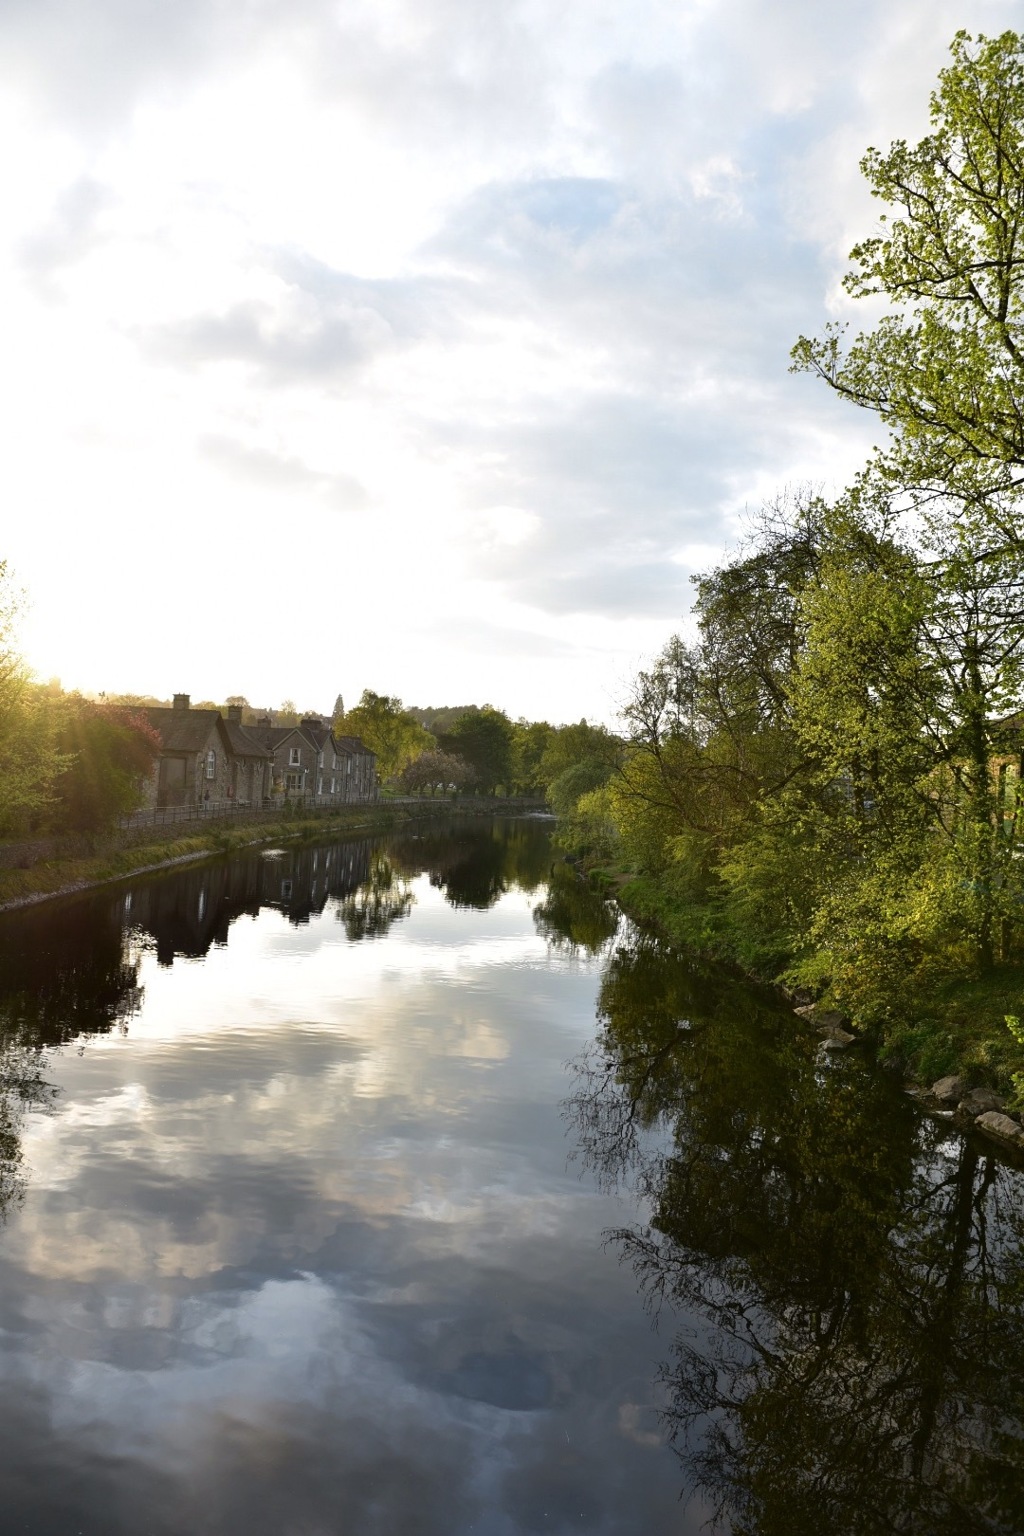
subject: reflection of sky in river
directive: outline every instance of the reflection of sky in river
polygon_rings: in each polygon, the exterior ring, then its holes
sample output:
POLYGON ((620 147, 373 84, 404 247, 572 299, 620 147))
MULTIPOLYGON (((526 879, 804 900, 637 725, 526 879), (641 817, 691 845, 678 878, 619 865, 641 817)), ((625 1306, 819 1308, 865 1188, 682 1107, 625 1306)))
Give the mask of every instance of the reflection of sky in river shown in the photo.
POLYGON ((488 912, 454 909, 422 878, 411 913, 384 938, 350 944, 332 906, 298 929, 272 909, 234 923, 228 946, 166 968, 142 953, 143 1002, 127 1033, 92 1038, 49 1064, 63 1094, 55 1116, 29 1116, 24 1131, 29 1193, 1 1239, 5 1461, 1 1490, 11 1531, 296 1536, 376 1533, 679 1532, 699 1529, 701 1511, 677 1504, 678 1471, 659 1438, 651 1381, 660 1351, 626 1270, 601 1245, 601 1231, 631 1215, 567 1165, 564 1064, 593 1032, 597 963, 548 950, 531 921, 536 897, 513 891, 488 912))

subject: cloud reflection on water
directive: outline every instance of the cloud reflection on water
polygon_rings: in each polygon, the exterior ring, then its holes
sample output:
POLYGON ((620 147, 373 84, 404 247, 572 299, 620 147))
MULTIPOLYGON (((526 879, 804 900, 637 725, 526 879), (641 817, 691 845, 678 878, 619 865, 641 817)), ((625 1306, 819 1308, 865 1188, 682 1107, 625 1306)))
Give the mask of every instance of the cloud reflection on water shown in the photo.
POLYGON ((576 1179, 558 1113, 565 1061, 591 1031, 597 975, 593 963, 550 949, 533 925, 531 896, 495 891, 490 911, 453 906, 440 886, 416 878, 413 905, 383 939, 346 943, 332 901, 293 924, 271 909, 240 916, 204 959, 169 964, 158 947, 139 950, 138 1003, 126 1034, 106 1033, 48 1063, 61 1092, 60 1113, 25 1121, 22 1142, 31 1177, 25 1208, 9 1224, 0 1249, 2 1420, 11 1468, 0 1484, 11 1518, 37 1532, 137 1532, 140 1506, 156 1536, 404 1531, 512 1535, 537 1529, 619 1533, 697 1530, 700 1512, 680 1513, 670 1459, 661 1454, 649 1380, 656 1350, 628 1279, 599 1245, 617 1206, 576 1179))

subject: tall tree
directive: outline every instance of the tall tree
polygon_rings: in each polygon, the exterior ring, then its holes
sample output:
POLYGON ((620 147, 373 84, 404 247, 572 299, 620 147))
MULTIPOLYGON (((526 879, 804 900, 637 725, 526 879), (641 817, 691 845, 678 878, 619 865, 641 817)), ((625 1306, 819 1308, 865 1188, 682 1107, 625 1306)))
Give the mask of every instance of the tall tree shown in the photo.
MULTIPOLYGON (((1024 187, 1024 38, 1011 31, 992 39, 960 31, 951 43, 952 64, 941 72, 931 103, 932 131, 915 146, 895 140, 886 153, 870 148, 860 164, 875 197, 898 212, 881 216, 882 229, 854 247, 844 286, 853 297, 886 296, 894 310, 845 349, 842 326, 828 326, 820 339, 800 338, 793 351, 794 368, 814 373, 851 402, 877 413, 896 435, 879 463, 892 484, 984 498, 1019 485, 1024 474, 1024 187)), ((1018 539, 1015 525, 1005 521, 1003 531, 1018 539)))
POLYGON ((17 647, 17 629, 24 599, 11 578, 6 562, 0 561, 0 833, 14 834, 30 826, 52 799, 54 780, 67 763, 56 747, 52 702, 47 690, 34 686, 17 647))
POLYGON ((117 817, 135 810, 141 802, 143 782, 152 771, 160 750, 159 737, 141 713, 127 708, 98 703, 72 694, 61 701, 57 746, 66 763, 54 784, 57 801, 49 816, 56 827, 87 831, 100 830, 114 823, 117 817))
POLYGON ((340 724, 341 733, 358 737, 377 754, 377 771, 382 780, 398 773, 417 756, 434 745, 434 739, 405 711, 399 698, 377 694, 371 690, 364 690, 358 705, 344 716, 340 724))
POLYGON ((478 784, 485 792, 492 793, 499 786, 510 787, 512 773, 512 746, 514 730, 512 723, 504 713, 489 706, 466 714, 438 738, 442 749, 465 760, 473 769, 478 784))

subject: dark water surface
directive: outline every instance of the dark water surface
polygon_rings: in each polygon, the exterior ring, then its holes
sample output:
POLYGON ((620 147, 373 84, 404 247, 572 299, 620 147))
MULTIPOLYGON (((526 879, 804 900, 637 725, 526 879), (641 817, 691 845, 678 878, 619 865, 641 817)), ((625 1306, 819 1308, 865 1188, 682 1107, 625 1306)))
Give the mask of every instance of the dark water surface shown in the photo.
POLYGON ((639 1536, 712 1530, 767 1535, 1024 1533, 1024 1175, 920 1117, 894 1085, 853 1057, 827 1061, 793 1016, 752 991, 635 933, 553 861, 545 823, 523 820, 235 857, 0 920, 0 1363, 0 1536, 447 1536, 579 1532, 639 1536))

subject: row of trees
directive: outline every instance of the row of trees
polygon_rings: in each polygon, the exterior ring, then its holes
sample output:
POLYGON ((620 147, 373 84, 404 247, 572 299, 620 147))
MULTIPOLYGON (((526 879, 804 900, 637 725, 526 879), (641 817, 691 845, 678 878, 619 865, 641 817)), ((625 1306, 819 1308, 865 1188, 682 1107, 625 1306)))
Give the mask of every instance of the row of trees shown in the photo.
POLYGON ((548 795, 556 809, 567 810, 584 791, 606 783, 621 758, 622 742, 605 728, 585 722, 557 727, 543 721, 511 720, 506 713, 489 705, 426 711, 405 708, 400 699, 366 690, 355 707, 335 720, 335 728, 342 733, 359 736, 377 754, 379 776, 410 793, 433 793, 474 787, 484 793, 548 795), (430 718, 433 732, 421 722, 430 718))
POLYGON ((1020 957, 1024 883, 1019 798, 1024 686, 1024 403, 1024 40, 1016 34, 972 40, 960 32, 931 103, 932 131, 919 145, 869 151, 861 165, 875 195, 887 208, 876 233, 855 248, 846 287, 855 296, 884 295, 892 312, 848 346, 840 327, 796 344, 793 363, 882 420, 891 434, 847 492, 830 504, 812 493, 786 496, 762 511, 738 557, 697 579, 695 639, 672 639, 650 669, 639 676, 625 712, 629 742, 619 774, 576 802, 576 839, 623 852, 691 915, 694 935, 723 944, 752 966, 823 988, 862 1020, 890 1027, 936 985, 1020 957))

